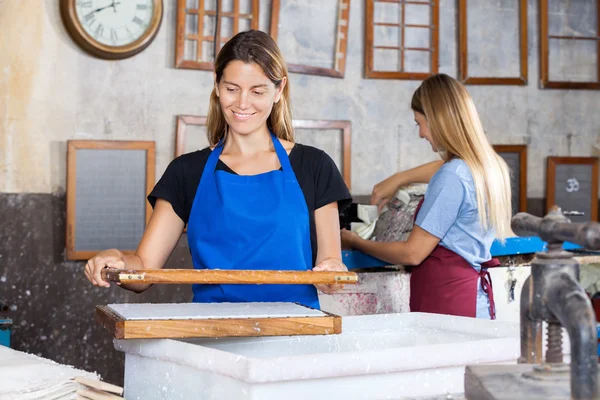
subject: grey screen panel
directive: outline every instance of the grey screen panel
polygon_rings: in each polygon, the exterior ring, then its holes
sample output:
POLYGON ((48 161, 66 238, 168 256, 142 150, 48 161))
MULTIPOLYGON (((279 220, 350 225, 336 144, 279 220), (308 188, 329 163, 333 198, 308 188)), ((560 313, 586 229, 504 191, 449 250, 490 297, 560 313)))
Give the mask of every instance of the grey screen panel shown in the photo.
POLYGON ((511 192, 511 199, 512 209, 513 215, 520 211, 520 178, 520 169, 521 164, 520 153, 516 152, 503 152, 499 154, 504 160, 507 164, 509 168, 510 172, 511 192))
POLYGON ((591 217, 592 181, 592 172, 593 170, 591 165, 573 165, 565 164, 556 166, 555 185, 555 204, 561 207, 562 211, 576 211, 583 212, 584 216, 567 216, 574 222, 583 222, 590 221, 591 217))
POLYGON ((132 250, 136 249, 145 228, 146 164, 146 150, 130 150, 78 149, 76 155, 76 170, 75 251, 102 250, 113 248, 124 250, 132 250))

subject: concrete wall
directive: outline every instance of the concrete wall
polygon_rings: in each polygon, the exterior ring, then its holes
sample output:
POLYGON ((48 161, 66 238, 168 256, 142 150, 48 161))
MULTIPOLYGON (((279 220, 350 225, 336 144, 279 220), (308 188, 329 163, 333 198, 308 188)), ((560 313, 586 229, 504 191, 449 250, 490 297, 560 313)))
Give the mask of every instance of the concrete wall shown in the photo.
MULTIPOLYGON (((0 298, 13 305, 11 316, 15 321, 13 347, 101 373, 107 380, 117 383, 122 379, 122 358, 112 349, 108 335, 93 322, 93 305, 132 301, 161 302, 190 301, 191 293, 187 287, 176 288, 156 287, 140 297, 116 289, 98 290, 86 284, 83 274, 83 263, 64 261, 64 194, 66 178, 66 141, 70 139, 156 140, 157 179, 174 155, 175 114, 206 115, 213 74, 207 71, 173 69, 175 34, 175 0, 164 0, 166 11, 161 29, 152 46, 131 59, 115 62, 99 60, 86 54, 73 43, 62 25, 56 0, 0 0, 0 298)), ((364 0, 351 0, 346 78, 340 79, 294 74, 290 78, 295 118, 352 120, 353 194, 368 194, 374 184, 399 169, 405 169, 436 158, 426 143, 419 139, 408 102, 419 81, 363 80, 364 0)), ((538 86, 538 34, 537 1, 529 0, 529 84, 525 87, 469 86, 492 143, 529 144, 529 198, 544 198, 545 158, 550 155, 588 156, 598 154, 594 147, 600 146, 600 91, 540 90, 538 86)), ((454 0, 440 1, 440 70, 456 77, 456 12, 454 0)), ((311 4, 310 21, 314 26, 327 23, 319 10, 326 0, 284 0, 282 21, 302 27, 305 21, 294 17, 296 11, 311 4)), ((325 56, 327 45, 314 45, 301 34, 287 39, 286 46, 296 47, 295 58, 325 56)), ((180 268, 191 265, 184 237, 167 266, 180 268)), ((489 54, 495 54, 489 37, 475 37, 476 44, 489 54)), ((496 1, 493 6, 512 8, 516 2, 496 1)), ((588 54, 574 60, 576 65, 589 65, 588 54)), ((497 51, 510 56, 514 48, 503 48, 497 51)), ((540 214, 541 199, 530 207, 540 214)))

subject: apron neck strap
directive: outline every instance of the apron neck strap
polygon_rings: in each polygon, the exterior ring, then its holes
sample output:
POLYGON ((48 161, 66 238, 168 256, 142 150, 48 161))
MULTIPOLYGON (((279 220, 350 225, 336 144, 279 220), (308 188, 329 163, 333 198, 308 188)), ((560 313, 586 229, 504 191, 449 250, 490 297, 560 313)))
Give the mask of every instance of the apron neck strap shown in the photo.
MULTIPOLYGON (((277 155, 283 171, 286 176, 293 174, 293 170, 290 163, 288 155, 286 151, 277 137, 271 132, 270 133, 271 137, 274 148, 277 155)), ((212 151, 209 157, 205 166, 206 170, 214 172, 220 156, 224 147, 225 137, 219 141, 219 142, 212 151)))
POLYGON ((280 163, 283 171, 286 176, 293 172, 289 159, 288 155, 286 151, 277 137, 271 132, 270 132, 273 144, 280 163))

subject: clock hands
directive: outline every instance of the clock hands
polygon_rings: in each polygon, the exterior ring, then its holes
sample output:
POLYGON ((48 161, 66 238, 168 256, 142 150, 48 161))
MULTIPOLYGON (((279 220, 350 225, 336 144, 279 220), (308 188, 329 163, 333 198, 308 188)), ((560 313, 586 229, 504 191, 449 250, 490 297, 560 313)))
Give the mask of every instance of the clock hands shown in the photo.
POLYGON ((97 10, 92 11, 92 13, 96 13, 105 9, 108 8, 112 7, 114 11, 115 12, 116 12, 116 8, 115 6, 120 4, 119 2, 115 2, 115 0, 112 0, 112 2, 110 5, 96 9, 97 10))
POLYGON ((116 5, 117 5, 121 4, 117 2, 116 4, 114 0, 113 1, 111 6, 113 7, 113 10, 116 14, 116 5))

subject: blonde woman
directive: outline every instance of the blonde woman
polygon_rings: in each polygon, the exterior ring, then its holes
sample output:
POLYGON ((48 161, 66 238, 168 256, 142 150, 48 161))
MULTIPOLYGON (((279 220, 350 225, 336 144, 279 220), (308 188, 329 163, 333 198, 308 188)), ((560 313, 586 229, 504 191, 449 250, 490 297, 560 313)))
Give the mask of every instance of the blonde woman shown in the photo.
POLYGON ((414 169, 396 174, 375 186, 371 201, 382 206, 403 184, 421 182, 430 184, 417 211, 414 228, 406 242, 376 242, 364 240, 350 231, 342 231, 343 247, 356 249, 394 264, 417 266, 412 269, 410 303, 411 311, 495 319, 495 312, 491 282, 487 268, 499 265, 496 259, 491 259, 490 248, 495 237, 503 239, 510 235, 511 197, 508 168, 503 160, 494 152, 485 135, 472 99, 463 85, 447 75, 439 74, 426 79, 413 95, 411 105, 420 136, 430 143, 433 151, 441 155, 443 161, 430 163, 414 169))
MULTIPOLYGON (((154 211, 135 255, 128 256, 115 249, 104 251, 88 261, 85 271, 87 277, 96 286, 110 285, 101 279, 100 272, 103 267, 161 269, 179 240, 186 223, 188 241, 195 269, 347 270, 341 261, 338 209, 346 207, 351 201, 350 194, 333 160, 322 151, 312 147, 294 143, 287 68, 279 50, 269 35, 259 31, 246 31, 238 34, 225 44, 216 58, 213 88, 210 101, 207 125, 210 147, 178 157, 169 166, 149 196, 154 211)), ((311 285, 193 285, 194 302, 296 302, 319 309, 316 287, 311 285)), ((131 285, 127 288, 139 292, 148 286, 131 285)), ((337 287, 321 286, 322 291, 332 292, 337 287)))

